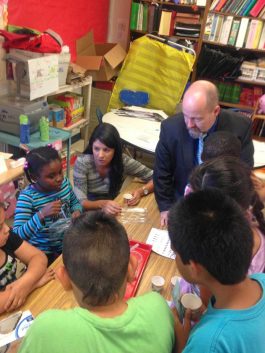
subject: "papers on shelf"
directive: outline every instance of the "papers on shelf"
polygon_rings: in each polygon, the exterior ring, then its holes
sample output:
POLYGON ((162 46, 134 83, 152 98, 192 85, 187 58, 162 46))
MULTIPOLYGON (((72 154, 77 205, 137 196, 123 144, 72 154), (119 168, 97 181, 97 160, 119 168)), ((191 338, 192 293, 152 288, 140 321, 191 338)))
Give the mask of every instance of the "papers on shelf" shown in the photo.
POLYGON ((265 142, 254 140, 253 139, 254 149, 254 167, 258 167, 263 166, 265 165, 265 142))
POLYGON ((175 259, 175 255, 171 248, 171 244, 167 230, 163 230, 155 228, 152 228, 148 236, 146 243, 152 245, 152 250, 158 254, 162 256, 164 256, 171 259, 175 259))

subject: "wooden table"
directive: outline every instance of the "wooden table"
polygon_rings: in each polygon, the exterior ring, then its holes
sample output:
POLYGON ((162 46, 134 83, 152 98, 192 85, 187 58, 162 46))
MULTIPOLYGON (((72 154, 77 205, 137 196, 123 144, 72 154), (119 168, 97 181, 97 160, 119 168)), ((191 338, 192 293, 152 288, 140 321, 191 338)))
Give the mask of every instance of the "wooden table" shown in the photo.
MULTIPOLYGON (((71 292, 65 292, 62 287, 59 281, 55 279, 44 286, 34 291, 28 298, 21 310, 30 310, 34 316, 36 316, 43 311, 52 308, 61 308, 66 309, 77 305, 77 304, 71 292)), ((162 294, 166 299, 170 299, 171 295, 170 281, 171 277, 177 274, 176 266, 174 261, 158 255, 152 252, 149 259, 136 294, 139 295, 145 293, 151 290, 151 277, 154 275, 161 275, 166 279, 165 287, 162 294)), ((154 198, 154 193, 142 198, 138 206, 148 208, 148 213, 147 222, 144 224, 126 224, 124 225, 127 231, 129 238, 140 241, 145 242, 146 239, 152 227, 159 227, 160 219, 158 208, 154 198)), ((62 263, 61 255, 51 266, 52 268, 57 269, 62 263)), ((133 190, 139 187, 139 183, 132 183, 126 187, 127 191, 133 190)), ((121 204, 123 203, 123 193, 115 199, 121 204)), ((8 315, 0 315, 0 319, 8 315)))

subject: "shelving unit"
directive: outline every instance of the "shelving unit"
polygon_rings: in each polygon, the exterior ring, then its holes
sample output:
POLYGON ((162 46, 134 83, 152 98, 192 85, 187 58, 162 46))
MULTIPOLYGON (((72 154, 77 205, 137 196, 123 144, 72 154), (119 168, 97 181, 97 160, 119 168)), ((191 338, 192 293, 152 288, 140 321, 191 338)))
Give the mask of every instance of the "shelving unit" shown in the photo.
MULTIPOLYGON (((201 48, 201 44, 208 11, 211 1, 212 0, 207 0, 205 6, 199 6, 195 4, 177 4, 171 1, 167 1, 137 0, 133 0, 132 3, 141 3, 148 6, 148 10, 150 6, 156 6, 159 12, 158 19, 159 17, 158 23, 156 23, 155 29, 151 31, 149 27, 150 19, 148 15, 147 22, 147 30, 143 30, 135 28, 132 28, 132 21, 133 11, 131 11, 130 38, 133 40, 145 34, 150 33, 157 35, 159 34, 159 26, 161 19, 161 15, 162 11, 173 12, 171 19, 170 29, 170 33, 167 35, 163 35, 163 37, 170 37, 170 41, 176 41, 180 42, 187 41, 185 44, 193 47, 197 55, 199 54, 201 48), (183 35, 175 35, 175 26, 177 17, 174 17, 174 12, 185 14, 195 15, 199 15, 199 18, 197 24, 195 24, 196 21, 189 23, 184 24, 191 27, 195 25, 199 27, 199 36, 183 35)), ((179 20, 179 23, 184 23, 179 20)))
POLYGON ((64 127, 63 130, 70 131, 72 135, 73 136, 80 132, 80 128, 81 130, 81 134, 85 144, 87 143, 88 139, 88 127, 90 116, 91 97, 92 87, 92 78, 93 77, 89 76, 85 78, 80 82, 69 85, 65 85, 60 87, 57 91, 51 94, 49 94, 49 96, 53 96, 61 93, 70 92, 74 92, 80 90, 84 98, 84 113, 83 118, 78 121, 70 126, 68 127, 64 127))
MULTIPOLYGON (((209 6, 207 14, 206 24, 203 37, 201 43, 203 48, 205 46, 209 48, 233 57, 242 57, 246 61, 256 60, 265 58, 265 19, 257 18, 240 14, 239 9, 236 9, 237 3, 228 0, 224 3, 230 6, 230 11, 216 11, 214 6, 218 5, 219 3, 214 2, 209 6), (259 19, 260 32, 255 32, 257 35, 250 38, 250 27, 253 21, 259 19), (230 27, 226 25, 230 21, 230 27)), ((227 78, 222 74, 218 77, 211 76, 211 69, 209 64, 209 75, 203 70, 198 70, 198 74, 195 72, 193 79, 206 79, 211 80, 216 83, 230 83, 240 89, 243 96, 247 90, 253 90, 253 102, 257 100, 258 96, 265 93, 263 87, 265 84, 261 79, 255 80, 258 76, 250 76, 249 80, 246 74, 245 80, 239 77, 231 79, 227 78), (259 95, 255 94, 259 91, 259 95)), ((236 104, 231 93, 231 102, 221 100, 220 103, 223 107, 234 108, 241 110, 246 110, 253 113, 255 104, 248 102, 243 104, 243 98, 236 104)), ((207 59, 205 62, 205 68, 207 68, 207 59)), ((229 73, 226 74, 229 78, 229 73)))

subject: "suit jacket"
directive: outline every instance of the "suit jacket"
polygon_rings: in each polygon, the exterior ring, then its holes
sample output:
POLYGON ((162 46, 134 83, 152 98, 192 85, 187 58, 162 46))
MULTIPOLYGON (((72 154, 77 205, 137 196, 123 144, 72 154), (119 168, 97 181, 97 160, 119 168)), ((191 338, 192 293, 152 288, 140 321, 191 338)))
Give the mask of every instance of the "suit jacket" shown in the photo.
MULTIPOLYGON (((154 188, 156 200, 159 208, 161 212, 168 210, 177 199, 182 196, 190 174, 193 168, 197 165, 196 154, 196 140, 191 138, 185 124, 183 114, 180 113, 163 121, 161 124, 160 138, 156 148, 155 156, 154 179, 154 188)), ((249 166, 253 167, 253 157, 254 149, 251 134, 251 121, 249 118, 228 110, 221 110, 217 122, 216 126, 214 131, 224 130, 232 133, 240 139, 242 147, 241 159, 246 162, 249 166)))

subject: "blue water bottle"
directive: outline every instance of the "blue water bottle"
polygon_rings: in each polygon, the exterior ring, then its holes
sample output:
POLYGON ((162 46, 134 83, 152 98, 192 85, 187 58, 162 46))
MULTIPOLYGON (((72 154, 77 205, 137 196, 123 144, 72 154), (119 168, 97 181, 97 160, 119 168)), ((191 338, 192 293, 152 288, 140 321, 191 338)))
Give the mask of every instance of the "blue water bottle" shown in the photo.
POLYGON ((20 125, 20 143, 22 144, 26 144, 30 142, 30 126, 28 116, 26 115, 21 114, 19 117, 20 125))

